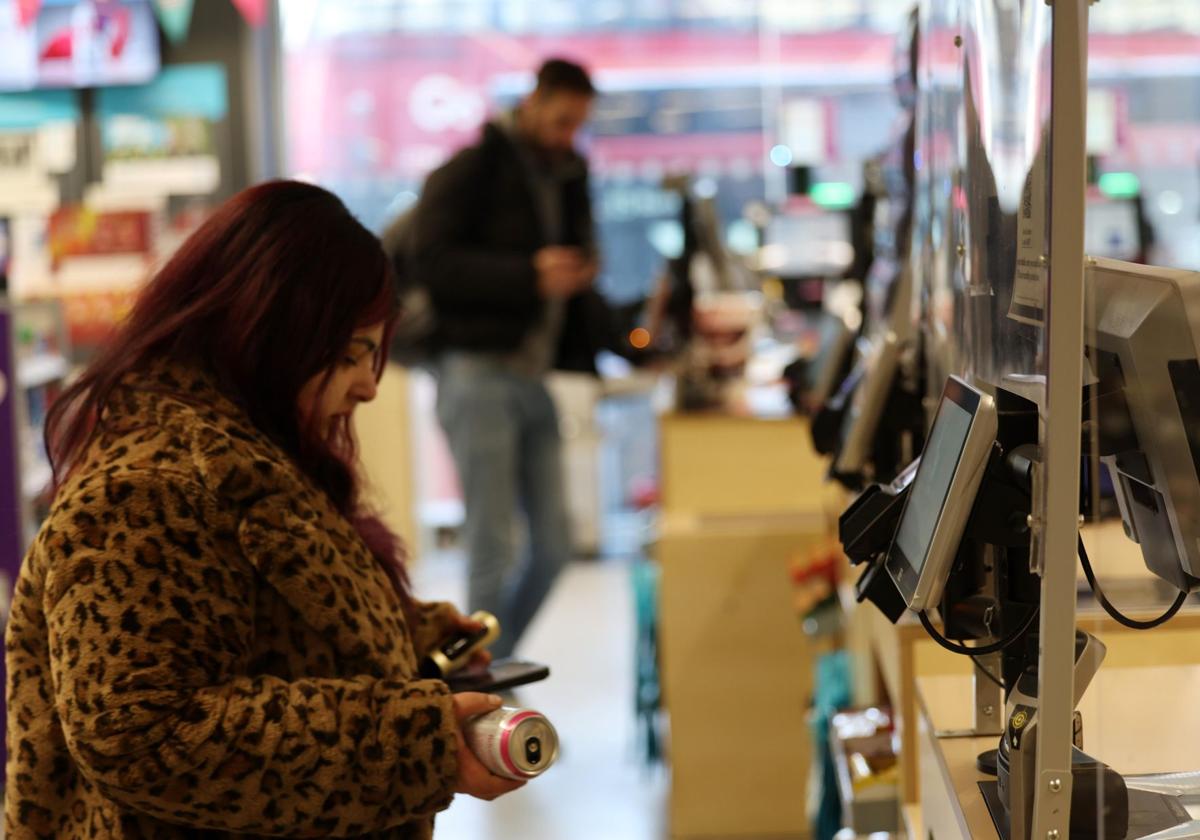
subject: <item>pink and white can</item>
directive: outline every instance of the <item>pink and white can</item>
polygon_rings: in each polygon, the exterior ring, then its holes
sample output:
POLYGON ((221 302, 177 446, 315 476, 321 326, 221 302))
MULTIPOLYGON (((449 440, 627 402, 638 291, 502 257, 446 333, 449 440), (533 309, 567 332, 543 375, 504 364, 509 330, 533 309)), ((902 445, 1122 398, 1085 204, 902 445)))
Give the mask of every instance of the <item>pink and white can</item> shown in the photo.
POLYGON ((464 725, 464 736, 470 749, 493 774, 516 780, 526 780, 540 775, 554 762, 558 754, 558 736, 552 724, 541 714, 535 711, 508 707, 502 707, 492 712, 472 719, 464 725))

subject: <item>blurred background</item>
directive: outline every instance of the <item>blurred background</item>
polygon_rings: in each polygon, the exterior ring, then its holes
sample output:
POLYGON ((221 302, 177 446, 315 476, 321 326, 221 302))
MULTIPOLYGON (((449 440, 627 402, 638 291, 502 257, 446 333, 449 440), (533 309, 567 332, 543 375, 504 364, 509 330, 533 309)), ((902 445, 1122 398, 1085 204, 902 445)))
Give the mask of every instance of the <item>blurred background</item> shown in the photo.
MULTIPOLYGON (((631 330, 642 323, 638 306, 664 279, 691 285, 704 308, 730 319, 734 364, 696 363, 691 322, 660 348, 673 364, 650 372, 607 357, 599 378, 559 376, 552 385, 561 413, 576 561, 521 652, 552 665, 553 678, 518 695, 560 723, 563 765, 500 803, 457 802, 441 821, 440 838, 660 838, 709 824, 713 835, 806 833, 823 794, 807 745, 789 762, 750 752, 743 759, 774 777, 746 807, 707 791, 715 771, 701 760, 684 766, 683 720, 673 730, 660 704, 658 573, 654 559, 677 516, 792 516, 806 504, 824 518, 838 503, 818 500, 795 459, 811 456, 809 434, 795 419, 831 341, 830 312, 855 333, 903 268, 940 248, 939 212, 955 213, 954 171, 929 165, 962 149, 962 65, 948 39, 929 38, 916 106, 911 7, 897 0, 24 0, 0 0, 0 290, 5 302, 0 395, 13 427, 0 424, 0 482, 19 523, 2 533, 5 594, 45 507, 49 474, 40 435, 45 408, 123 314, 141 285, 218 203, 251 183, 276 176, 311 180, 335 191, 367 226, 379 232, 417 200, 426 175, 478 135, 480 124, 532 90, 534 69, 549 55, 580 61, 601 92, 579 145, 588 158, 603 262, 600 289, 615 306, 632 307, 631 330), (736 488, 708 480, 730 458, 757 471, 736 488), (927 198, 912 198, 911 169, 927 198), (727 425, 699 429, 701 416, 727 425)), ((1105 1, 1092 8, 1088 104, 1087 253, 1200 270, 1200 5, 1193 0, 1105 1)), ((421 595, 462 599, 464 569, 457 538, 463 512, 456 477, 433 412, 434 384, 425 372, 392 365, 378 400, 361 414, 359 433, 376 503, 410 545, 421 595)), ((805 581, 785 570, 812 565, 831 550, 827 527, 819 540, 779 536, 785 572, 762 590, 784 600, 783 627, 808 614, 790 601, 805 581)), ((703 696, 708 715, 733 698, 724 677, 679 684, 676 697, 703 696)), ((728 538, 727 557, 741 550, 732 524, 719 537, 689 535, 675 550, 696 555, 728 538)), ((806 733, 812 687, 779 680, 798 699, 785 731, 806 733)), ((959 3, 930 1, 919 18, 954 25, 959 3)), ((678 596, 692 604, 734 586, 727 581, 678 596)), ((730 600, 712 608, 734 618, 745 605, 730 600)), ((991 0, 998 19, 1018 0, 991 0)), ((795 532, 774 520, 754 533, 795 532)), ((736 776, 740 762, 722 760, 723 772, 736 776)))

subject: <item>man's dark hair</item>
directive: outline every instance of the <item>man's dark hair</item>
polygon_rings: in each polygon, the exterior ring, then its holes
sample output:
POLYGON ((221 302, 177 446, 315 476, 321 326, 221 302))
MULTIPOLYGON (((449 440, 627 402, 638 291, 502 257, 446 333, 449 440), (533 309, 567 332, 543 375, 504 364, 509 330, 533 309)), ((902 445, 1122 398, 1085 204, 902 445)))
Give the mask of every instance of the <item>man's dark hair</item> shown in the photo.
POLYGON ((544 94, 563 92, 592 96, 596 95, 596 90, 587 71, 579 64, 560 58, 553 58, 545 61, 538 70, 536 92, 544 94))

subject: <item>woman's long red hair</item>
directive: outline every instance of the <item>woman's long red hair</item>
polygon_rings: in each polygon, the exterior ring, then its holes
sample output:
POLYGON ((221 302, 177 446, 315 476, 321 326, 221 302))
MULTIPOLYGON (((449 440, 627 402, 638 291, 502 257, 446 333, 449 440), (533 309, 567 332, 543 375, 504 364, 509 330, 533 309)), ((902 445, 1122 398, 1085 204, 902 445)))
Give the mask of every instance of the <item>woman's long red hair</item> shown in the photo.
MULTIPOLYGON (((311 378, 331 370, 344 353, 356 328, 385 322, 385 348, 395 314, 392 268, 376 237, 360 224, 334 194, 314 185, 292 181, 275 181, 248 188, 225 203, 191 236, 140 293, 129 315, 78 380, 52 405, 46 420, 46 440, 57 486, 82 458, 114 389, 126 375, 162 358, 201 366, 264 434, 281 446, 353 524, 387 572, 407 605, 410 599, 402 545, 380 520, 362 506, 354 440, 346 423, 330 431, 302 421, 297 407, 300 388, 311 378)), ((381 376, 385 357, 381 352, 376 375, 381 376)))

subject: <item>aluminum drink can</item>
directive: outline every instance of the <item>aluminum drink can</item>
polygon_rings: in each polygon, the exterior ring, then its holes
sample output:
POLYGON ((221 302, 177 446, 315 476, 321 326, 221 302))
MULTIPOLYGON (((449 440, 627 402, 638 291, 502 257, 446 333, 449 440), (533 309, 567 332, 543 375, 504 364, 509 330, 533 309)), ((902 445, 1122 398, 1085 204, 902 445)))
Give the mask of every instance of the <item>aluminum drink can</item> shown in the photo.
POLYGON ((555 760, 558 753, 558 735, 549 720, 536 711, 509 707, 502 707, 494 711, 469 720, 464 727, 464 736, 469 747, 483 765, 496 775, 517 780, 526 780, 542 774, 555 760))

